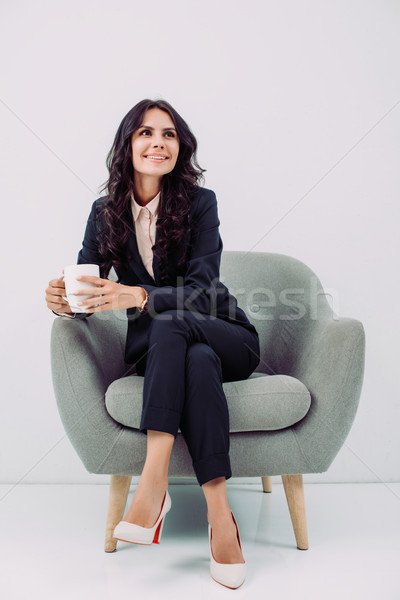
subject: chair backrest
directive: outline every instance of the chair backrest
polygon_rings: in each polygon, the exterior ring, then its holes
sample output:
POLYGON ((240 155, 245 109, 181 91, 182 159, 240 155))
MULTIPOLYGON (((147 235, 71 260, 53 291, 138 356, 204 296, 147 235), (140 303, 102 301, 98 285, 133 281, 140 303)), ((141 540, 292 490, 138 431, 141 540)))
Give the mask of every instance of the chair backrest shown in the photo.
POLYGON ((286 255, 271 253, 235 251, 223 251, 221 259, 221 280, 238 300, 238 304, 244 311, 259 333, 261 350, 261 361, 257 371, 269 373, 290 373, 290 355, 292 349, 294 354, 295 346, 302 343, 302 338, 312 330, 312 323, 324 319, 332 319, 334 314, 326 299, 324 291, 318 278, 312 270, 299 260, 286 255))

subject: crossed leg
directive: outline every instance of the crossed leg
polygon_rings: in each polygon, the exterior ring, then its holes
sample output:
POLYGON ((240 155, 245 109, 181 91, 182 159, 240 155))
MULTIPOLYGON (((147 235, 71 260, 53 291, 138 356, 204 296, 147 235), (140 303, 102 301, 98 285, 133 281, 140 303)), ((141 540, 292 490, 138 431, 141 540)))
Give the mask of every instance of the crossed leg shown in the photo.
MULTIPOLYGON (((152 527, 157 520, 168 483, 168 470, 169 460, 175 437, 170 434, 162 432, 147 430, 147 456, 140 480, 136 490, 130 507, 123 520, 145 527, 152 527)), ((208 508, 207 518, 213 530, 212 548, 215 560, 225 564, 245 562, 236 537, 236 529, 232 520, 231 513, 227 498, 226 479, 224 475, 214 479, 202 485, 208 508)))

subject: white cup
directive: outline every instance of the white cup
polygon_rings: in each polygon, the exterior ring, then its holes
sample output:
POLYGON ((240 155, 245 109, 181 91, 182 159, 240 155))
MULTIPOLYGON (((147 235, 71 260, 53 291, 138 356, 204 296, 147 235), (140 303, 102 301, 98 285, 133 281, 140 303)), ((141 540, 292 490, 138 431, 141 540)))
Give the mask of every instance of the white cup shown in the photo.
POLYGON ((80 264, 76 265, 72 265, 64 267, 64 276, 66 292, 66 299, 72 311, 78 313, 85 313, 89 307, 76 306, 78 301, 82 301, 92 297, 89 295, 83 295, 75 296, 76 292, 86 288, 95 287, 95 285, 87 282, 77 280, 76 277, 83 275, 95 276, 99 277, 99 266, 95 264, 80 264))

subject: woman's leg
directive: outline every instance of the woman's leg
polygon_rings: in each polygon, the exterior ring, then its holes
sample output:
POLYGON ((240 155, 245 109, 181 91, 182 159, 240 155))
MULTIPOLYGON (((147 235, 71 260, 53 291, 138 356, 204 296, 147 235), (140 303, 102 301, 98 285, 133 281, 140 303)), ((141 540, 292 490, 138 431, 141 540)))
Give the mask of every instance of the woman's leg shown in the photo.
POLYGON ((193 466, 199 485, 217 477, 225 476, 228 480, 232 475, 229 454, 229 414, 227 402, 222 386, 222 375, 220 358, 211 347, 204 343, 196 342, 188 347, 186 355, 185 368, 185 396, 183 409, 179 425, 192 459, 193 466))
POLYGON ((231 515, 231 510, 228 503, 225 477, 219 477, 201 485, 207 502, 207 518, 212 530, 212 551, 216 562, 227 564, 235 564, 245 562, 237 539, 236 528, 231 515))
POLYGON ((175 327, 173 318, 152 321, 149 343, 149 350, 146 357, 144 376, 143 407, 140 427, 140 431, 147 433, 147 454, 141 477, 130 507, 123 520, 145 527, 152 527, 157 520, 168 483, 168 468, 173 444, 178 432, 180 414, 184 399, 184 381, 187 340, 180 327, 175 327))
POLYGON ((207 518, 212 530, 212 549, 215 560, 220 563, 229 564, 244 563, 243 555, 237 539, 236 530, 227 498, 226 480, 232 476, 229 457, 229 417, 227 404, 222 385, 221 361, 213 349, 203 343, 195 343, 187 348, 186 367, 185 402, 180 425, 181 430, 191 455, 196 476, 206 498, 208 509, 207 518))
POLYGON ((171 452, 175 438, 172 434, 157 431, 147 430, 147 453, 145 462, 139 483, 136 490, 130 507, 125 515, 124 520, 144 527, 153 527, 159 515, 162 503, 168 484, 168 470, 171 452))

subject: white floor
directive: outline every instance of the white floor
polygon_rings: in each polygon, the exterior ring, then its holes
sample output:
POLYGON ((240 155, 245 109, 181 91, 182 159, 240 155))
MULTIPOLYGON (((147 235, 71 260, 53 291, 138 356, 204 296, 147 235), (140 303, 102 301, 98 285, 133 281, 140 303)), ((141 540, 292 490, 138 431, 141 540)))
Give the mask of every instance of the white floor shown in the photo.
POLYGON ((274 477, 273 494, 263 494, 261 484, 228 483, 228 499, 239 525, 247 571, 246 582, 238 590, 230 590, 212 581, 209 572, 209 555, 205 499, 198 484, 169 484, 172 508, 166 518, 161 544, 146 547, 120 542, 116 552, 107 555, 103 550, 108 488, 103 485, 36 485, 0 486, 1 543, 0 548, 0 596, 2 600, 67 599, 79 600, 128 598, 190 600, 230 597, 234 594, 246 598, 268 598, 306 600, 400 600, 400 484, 305 484, 305 491, 310 548, 303 552, 296 548, 283 488, 274 477))

